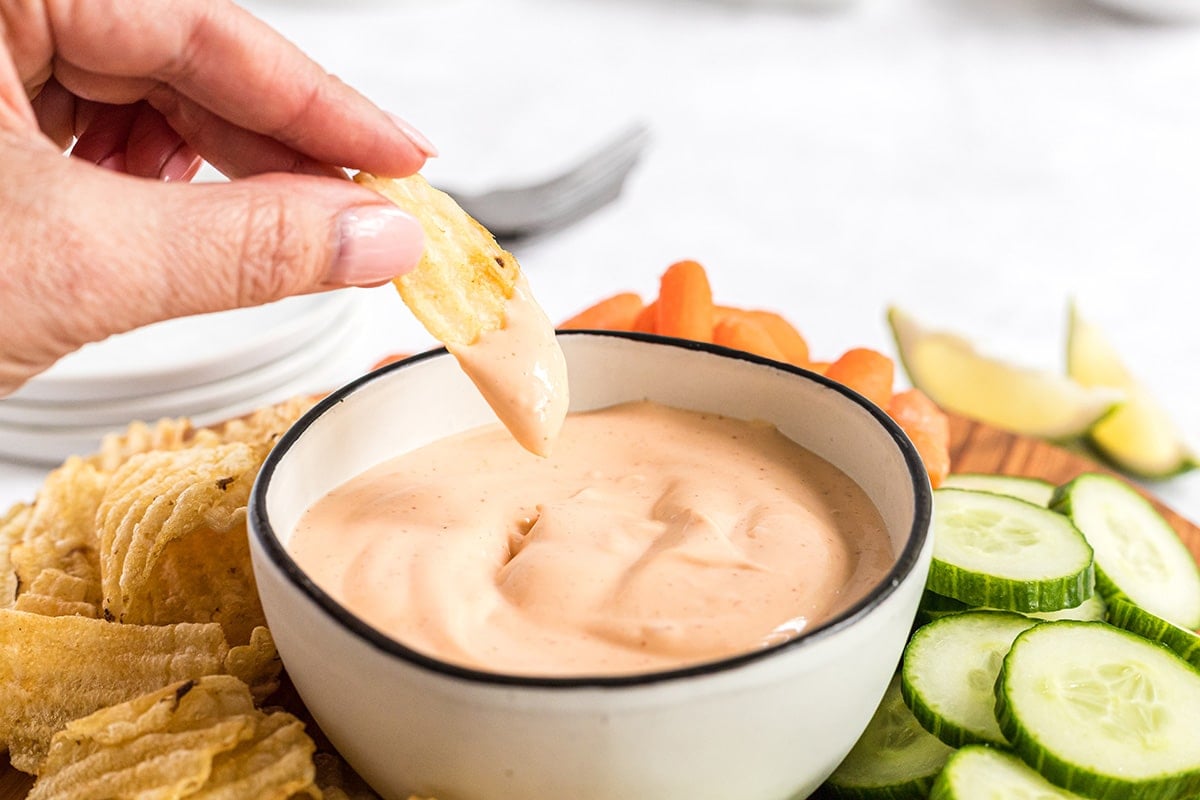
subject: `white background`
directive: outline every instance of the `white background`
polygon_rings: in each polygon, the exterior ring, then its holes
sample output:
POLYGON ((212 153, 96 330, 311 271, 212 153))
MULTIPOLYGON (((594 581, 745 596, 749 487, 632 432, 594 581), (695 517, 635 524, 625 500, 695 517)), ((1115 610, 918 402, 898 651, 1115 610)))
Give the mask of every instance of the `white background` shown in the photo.
MULTIPOLYGON (((798 323, 817 358, 832 358, 856 344, 893 351, 883 318, 887 305, 898 304, 929 323, 964 333, 989 352, 1029 365, 1061 370, 1068 299, 1108 333, 1135 371, 1160 394, 1192 441, 1200 440, 1200 332, 1196 320, 1200 235, 1200 27, 1143 24, 1078 0, 865 0, 820 14, 790 4, 652 0, 448 0, 359 2, 259 0, 247 5, 337 75, 423 130, 442 151, 425 171, 435 182, 467 190, 547 176, 634 120, 649 123, 654 140, 620 200, 572 229, 515 249, 538 296, 556 320, 615 290, 655 291, 658 274, 675 259, 696 258, 707 267, 719 302, 776 308, 798 323)), ((344 360, 348 377, 388 351, 422 349, 429 341, 386 288, 364 294, 366 333, 344 360)), ((30 497, 44 471, 38 469, 0 464, 0 502, 30 497)), ((1192 519, 1200 519, 1200 477, 1188 476, 1155 488, 1192 519)))

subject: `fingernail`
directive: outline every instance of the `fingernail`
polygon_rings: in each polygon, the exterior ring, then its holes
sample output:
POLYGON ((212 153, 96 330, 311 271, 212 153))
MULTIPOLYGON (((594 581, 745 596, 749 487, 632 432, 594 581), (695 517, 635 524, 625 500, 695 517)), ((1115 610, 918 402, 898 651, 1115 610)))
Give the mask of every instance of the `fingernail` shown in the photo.
POLYGON ((389 112, 388 115, 393 122, 412 143, 428 157, 435 157, 439 155, 438 150, 428 138, 408 122, 402 118, 389 112))
POLYGON ((196 175, 202 164, 201 158, 187 146, 182 146, 169 157, 160 170, 159 177, 163 182, 187 182, 196 175))
POLYGON ((398 208, 385 206, 364 206, 346 210, 338 219, 340 240, 336 257, 327 279, 330 284, 346 286, 361 286, 379 283, 410 271, 418 265, 424 249, 424 234, 419 222, 415 218, 398 208))

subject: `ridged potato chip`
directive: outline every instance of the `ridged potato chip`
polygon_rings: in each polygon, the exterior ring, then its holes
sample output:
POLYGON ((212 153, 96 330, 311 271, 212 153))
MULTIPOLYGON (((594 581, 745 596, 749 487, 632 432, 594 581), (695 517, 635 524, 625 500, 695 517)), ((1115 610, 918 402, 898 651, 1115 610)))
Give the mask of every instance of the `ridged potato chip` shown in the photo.
POLYGON ((195 428, 188 418, 163 418, 152 424, 136 421, 130 424, 125 431, 106 435, 102 440, 98 451, 87 459, 90 464, 105 472, 114 472, 132 456, 152 451, 175 450, 196 446, 208 446, 219 442, 214 432, 195 428))
POLYGON ((29 796, 30 800, 88 800, 101 797, 190 798, 197 800, 239 800, 243 798, 282 800, 302 794, 318 799, 321 795, 313 783, 314 769, 311 758, 314 746, 298 720, 285 712, 267 714, 255 709, 248 686, 231 676, 211 676, 173 684, 73 721, 53 738, 40 774, 29 796))
POLYGON ((393 280, 406 305, 433 336, 447 345, 464 346, 473 344, 482 333, 503 328, 507 301, 512 295, 520 273, 516 259, 497 244, 493 236, 460 208, 452 198, 433 187, 420 174, 398 179, 382 178, 360 172, 353 180, 379 193, 414 216, 422 225, 426 240, 424 254, 416 269, 393 280))
POLYGON ((122 703, 171 682, 223 673, 229 649, 219 624, 184 624, 168 626, 121 625, 80 616, 45 616, 6 609, 0 611, 0 746, 8 744, 12 766, 22 771, 35 773, 53 735, 70 721, 117 703, 122 703))
POLYGON ((154 451, 131 456, 113 475, 97 513, 100 538, 104 616, 122 623, 155 624, 216 621, 222 625, 231 644, 248 643, 252 629, 265 624, 250 563, 244 511, 252 484, 267 450, 264 446, 233 443, 169 451, 154 451))
POLYGON ((210 429, 205 429, 205 433, 211 433, 219 442, 226 443, 239 442, 260 446, 271 446, 298 418, 315 404, 316 397, 301 396, 259 409, 247 415, 229 420, 223 424, 210 429))
POLYGON ((94 618, 99 617, 100 594, 98 582, 69 574, 59 569, 52 568, 43 570, 17 598, 13 606, 15 610, 50 616, 76 615, 94 618))
POLYGON ((279 687, 282 664, 269 630, 265 627, 255 627, 251 633, 248 644, 232 647, 225 659, 225 672, 238 678, 248 685, 255 700, 260 703, 273 694, 279 687))
POLYGON ((14 545, 10 556, 18 579, 17 595, 21 594, 45 569, 56 569, 99 586, 98 541, 95 528, 96 511, 108 483, 108 475, 79 458, 72 457, 48 475, 37 496, 19 544, 14 545))
POLYGON ((24 503, 16 503, 0 519, 0 609, 11 607, 15 601, 18 585, 16 570, 11 558, 12 550, 22 539, 32 513, 32 506, 24 503))

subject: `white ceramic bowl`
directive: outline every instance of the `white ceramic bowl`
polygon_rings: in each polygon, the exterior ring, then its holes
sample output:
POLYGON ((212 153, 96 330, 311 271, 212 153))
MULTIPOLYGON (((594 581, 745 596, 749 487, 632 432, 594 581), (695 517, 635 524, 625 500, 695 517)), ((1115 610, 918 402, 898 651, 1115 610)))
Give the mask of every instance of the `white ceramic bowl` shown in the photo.
POLYGON ((894 568, 864 599, 833 619, 780 646, 690 668, 638 676, 542 679, 487 673, 450 665, 410 650, 357 619, 311 581, 285 551, 289 537, 304 510, 331 489, 382 460, 443 437, 495 420, 452 358, 439 351, 394 364, 348 385, 317 406, 286 434, 261 470, 250 507, 252 557, 266 615, 288 673, 320 726, 346 759, 385 797, 434 796, 442 800, 630 800, 786 800, 805 797, 831 772, 861 733, 894 673, 919 601, 931 555, 931 493, 921 461, 898 427, 879 410, 825 378, 718 348, 632 334, 561 334, 569 371, 572 410, 585 410, 643 398, 674 406, 772 422, 789 437, 836 465, 859 483, 880 510, 898 557, 894 568))

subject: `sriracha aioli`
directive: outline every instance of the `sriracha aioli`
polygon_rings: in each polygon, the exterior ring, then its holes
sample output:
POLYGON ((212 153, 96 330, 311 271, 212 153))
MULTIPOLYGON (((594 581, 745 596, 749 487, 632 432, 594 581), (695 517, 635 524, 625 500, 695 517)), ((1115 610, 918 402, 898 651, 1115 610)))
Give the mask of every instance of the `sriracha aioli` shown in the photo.
POLYGON ((329 493, 305 513, 289 542, 290 552, 318 585, 375 628, 418 651, 460 666, 523 676, 606 676, 670 669, 744 653, 791 637, 855 602, 882 578, 895 559, 881 516, 860 487, 834 467, 769 426, 640 402, 568 416, 551 456, 540 458, 517 446, 504 428, 490 426, 438 441, 379 465, 329 493))
POLYGON ((532 296, 523 273, 518 277, 511 296, 506 303, 504 324, 502 328, 484 333, 470 346, 446 346, 516 441, 533 454, 547 456, 567 413, 569 401, 565 359, 555 336, 554 326, 532 296))

